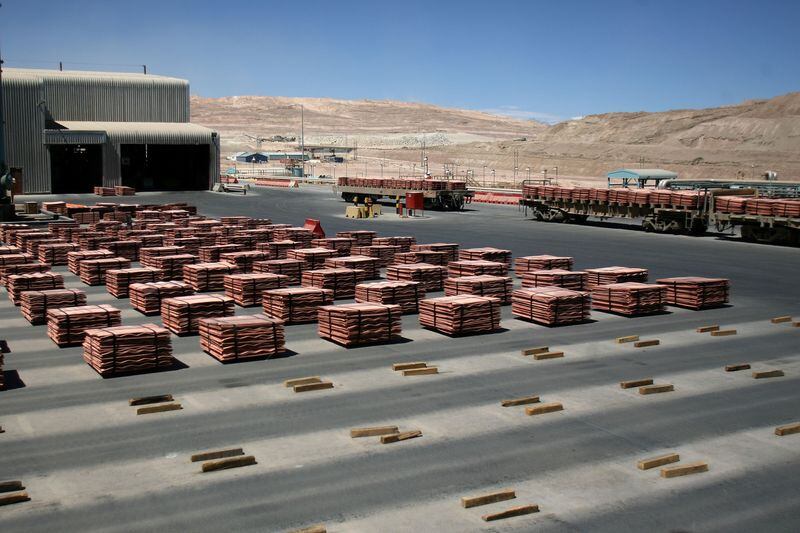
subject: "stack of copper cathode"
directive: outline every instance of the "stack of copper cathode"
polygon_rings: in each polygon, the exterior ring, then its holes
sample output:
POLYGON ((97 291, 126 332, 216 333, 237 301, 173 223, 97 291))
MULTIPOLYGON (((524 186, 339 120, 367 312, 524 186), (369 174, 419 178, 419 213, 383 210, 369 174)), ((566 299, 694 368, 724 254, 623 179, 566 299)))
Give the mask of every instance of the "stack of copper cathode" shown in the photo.
POLYGON ((420 251, 429 251, 444 252, 446 255, 444 265, 452 261, 457 260, 458 256, 459 245, 455 243, 431 243, 429 244, 419 244, 411 245, 410 250, 411 252, 420 251))
POLYGON ((222 291, 225 287, 224 279, 226 275, 238 273, 239 271, 236 265, 226 262, 209 262, 207 263, 196 263, 183 266, 183 280, 189 284, 196 292, 222 291))
POLYGON ((230 252, 220 254, 221 261, 236 265, 239 271, 245 273, 252 272, 254 262, 267 260, 269 258, 265 252, 250 250, 244 250, 246 251, 230 252))
POLYGON ((459 260, 478 260, 489 261, 505 263, 509 269, 511 265, 512 254, 510 250, 506 250, 489 247, 477 248, 463 249, 459 251, 459 260))
POLYGON ((181 280, 183 277, 183 267, 186 265, 197 263, 197 256, 189 254, 177 254, 173 255, 162 255, 154 257, 148 262, 147 266, 160 269, 163 272, 162 277, 163 280, 181 280))
POLYGON ((83 341, 85 330, 93 328, 102 328, 116 326, 121 324, 121 311, 110 305, 84 305, 73 307, 51 308, 47 310, 47 329, 49 338, 60 347, 78 345, 83 341))
POLYGON ((658 284, 666 286, 666 304, 697 310, 721 306, 728 302, 729 292, 729 280, 722 278, 684 277, 674 277, 655 280, 658 284))
POLYGON ((546 255, 539 255, 537 256, 525 256, 515 258, 515 271, 518 276, 522 276, 526 272, 537 270, 553 269, 568 270, 572 270, 573 266, 573 258, 569 257, 546 255))
POLYGON ((402 309, 397 305, 388 305, 368 303, 352 303, 354 304, 331 305, 320 307, 318 313, 318 333, 321 338, 329 340, 346 347, 385 342, 389 342, 401 334, 401 323, 402 309))
POLYGON ((9 297, 14 305, 20 305, 20 298, 23 291, 35 290, 64 289, 64 282, 63 277, 60 273, 44 272, 33 272, 35 273, 15 274, 8 275, 6 279, 6 287, 9 297))
POLYGON ((305 287, 313 287, 332 290, 335 299, 354 298, 355 294, 355 286, 366 279, 364 271, 356 269, 342 268, 324 268, 322 269, 304 271, 302 277, 302 285, 305 287))
POLYGON ((479 296, 459 295, 425 299, 420 301, 419 308, 419 319, 422 326, 450 335, 491 332, 500 328, 500 300, 496 298, 479 296))
POLYGON ((52 265, 66 265, 68 261, 67 253, 80 250, 78 244, 62 242, 60 243, 55 243, 43 244, 38 247, 38 258, 40 262, 52 265))
POLYGON ((40 273, 45 273, 50 272, 51 265, 36 261, 29 263, 24 263, 0 267, 0 285, 7 288, 9 276, 21 274, 40 273))
POLYGON ((399 251, 399 247, 392 245, 376 245, 374 244, 369 246, 353 246, 351 250, 352 255, 359 256, 365 256, 377 259, 380 266, 384 267, 393 262, 395 254, 399 251))
POLYGON ((444 284, 445 296, 466 295, 489 296, 499 299, 502 305, 510 303, 513 283, 511 277, 484 275, 478 275, 476 276, 469 276, 446 278, 444 284))
POLYGON ((263 243, 257 243, 256 250, 266 253, 268 259, 287 259, 289 251, 300 247, 300 243, 290 240, 282 240, 278 241, 275 241, 263 243))
POLYGON ((145 267, 138 268, 114 269, 106 271, 106 287, 108 292, 117 298, 123 298, 128 297, 130 285, 134 283, 143 283, 160 281, 161 277, 161 270, 145 267))
POLYGON ((412 236, 393 236, 389 237, 375 237, 372 241, 371 245, 387 245, 396 246, 399 248, 398 252, 404 253, 410 251, 411 246, 416 244, 416 238, 412 236))
POLYGON ((663 285, 632 282, 601 285, 592 287, 592 308, 597 310, 613 312, 627 316, 636 316, 657 313, 665 310, 667 286, 663 285))
POLYGON ((459 260, 450 262, 447 267, 449 275, 453 277, 482 275, 505 276, 508 271, 508 265, 503 262, 499 262, 483 260, 459 260))
POLYGON ((284 326, 282 321, 262 314, 246 316, 234 316, 214 318, 204 318, 199 321, 200 346, 203 350, 216 359, 222 362, 232 362, 251 359, 270 357, 280 354, 284 351, 284 326))
POLYGON ((279 241, 288 240, 300 243, 300 247, 309 247, 314 236, 310 229, 299 227, 279 227, 274 230, 274 239, 272 240, 279 241))
POLYGON ((83 343, 83 359, 102 376, 108 376, 170 368, 174 365, 170 333, 164 328, 154 324, 142 324, 144 325, 107 327, 99 329, 87 329, 83 343))
POLYGON ((338 257, 337 251, 326 248, 317 247, 315 248, 309 248, 289 250, 287 254, 287 258, 303 261, 303 270, 312 270, 324 267, 326 259, 331 258, 338 257))
POLYGON ((113 253, 107 250, 86 250, 82 251, 73 251, 67 253, 67 265, 70 272, 76 275, 80 275, 80 265, 83 261, 104 258, 111 258, 115 257, 113 253))
POLYGON ((336 233, 336 237, 343 238, 348 238, 352 240, 354 246, 368 246, 372 244, 372 240, 378 235, 375 231, 365 230, 354 230, 350 231, 341 231, 336 233))
POLYGON ((588 276, 586 272, 557 269, 546 269, 542 270, 533 270, 525 272, 521 274, 522 282, 522 287, 531 287, 554 286, 566 288, 572 290, 583 290, 586 286, 586 282, 588 276))
POLYGON ((335 257, 326 259, 325 266, 331 268, 344 268, 361 270, 364 274, 364 279, 378 279, 380 276, 380 264, 377 258, 358 255, 343 257, 335 257))
POLYGON ((427 293, 443 290, 444 280, 447 276, 447 269, 442 266, 431 265, 423 263, 414 263, 416 264, 393 265, 389 265, 386 270, 386 276, 387 280, 407 281, 419 281, 427 293))
POLYGON ((34 325, 45 324, 47 316, 47 310, 51 308, 73 307, 86 305, 86 295, 82 290, 76 289, 49 289, 47 290, 35 290, 22 292, 20 300, 21 302, 21 312, 24 318, 34 325))
POLYGON ((264 291, 262 303, 265 314, 280 319, 288 324, 292 324, 313 322, 317 320, 317 312, 319 307, 333 303, 333 290, 305 287, 287 288, 264 291))
POLYGON ((412 252, 396 253, 393 260, 393 264, 427 263, 432 265, 445 266, 449 255, 445 252, 433 251, 410 251, 412 252))
POLYGON ((118 257, 109 257, 111 258, 92 259, 81 261, 79 269, 80 269, 79 276, 81 281, 86 284, 91 286, 104 284, 106 281, 105 277, 108 270, 117 269, 125 269, 130 268, 131 262, 129 259, 118 257))
POLYGON ((416 313, 418 310, 418 304, 419 300, 425 297, 425 290, 421 283, 413 281, 383 281, 379 282, 360 283, 355 287, 355 301, 361 303, 367 303, 394 304, 399 305, 404 313, 416 313))
POLYGON ((184 335, 198 332, 199 319, 226 316, 233 316, 235 312, 235 307, 233 299, 224 295, 210 294, 196 294, 194 295, 162 299, 161 306, 161 315, 164 326, 177 335, 184 335))
POLYGON ((288 285, 289 280, 287 276, 277 274, 263 273, 242 273, 227 275, 224 278, 224 287, 226 295, 232 298, 236 304, 245 307, 257 305, 261 305, 264 291, 273 289, 284 288, 288 285))
POLYGON ((140 263, 142 266, 155 267, 155 257, 168 256, 184 253, 184 249, 179 246, 160 246, 158 247, 153 247, 142 249, 140 251, 140 263))
POLYGON ((342 257, 350 255, 350 252, 352 244, 352 240, 348 238, 335 237, 333 238, 323 238, 313 239, 310 244, 314 247, 321 247, 330 249, 336 251, 338 256, 342 257))
POLYGON ((605 267, 592 269, 586 269, 587 276, 586 287, 591 288, 598 285, 603 285, 628 282, 634 282, 643 283, 647 281, 648 277, 648 270, 643 268, 622 267, 618 266, 605 267))
POLYGON ((302 266, 302 261, 291 259, 272 259, 274 260, 258 261, 253 264, 253 273, 268 273, 279 274, 287 276, 289 285, 299 284, 301 280, 302 266))
POLYGON ((194 291, 188 284, 182 281, 160 281, 159 282, 137 283, 129 285, 129 296, 132 307, 136 310, 146 315, 160 314, 161 299, 192 295, 194 291))
POLYGON ((551 326, 578 323, 585 321, 590 316, 591 298, 588 292, 570 290, 559 287, 533 287, 514 290, 512 294, 512 313, 516 316, 551 326))
POLYGON ((237 244, 223 244, 219 245, 202 246, 198 253, 200 262, 206 263, 217 262, 221 260, 220 255, 223 253, 242 251, 242 246, 237 244))

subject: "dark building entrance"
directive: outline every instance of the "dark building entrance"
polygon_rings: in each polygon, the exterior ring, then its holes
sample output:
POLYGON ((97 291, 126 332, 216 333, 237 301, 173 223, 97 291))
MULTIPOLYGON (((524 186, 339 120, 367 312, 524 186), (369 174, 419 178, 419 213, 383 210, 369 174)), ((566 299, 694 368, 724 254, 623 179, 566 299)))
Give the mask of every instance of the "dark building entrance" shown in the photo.
POLYGON ((92 192, 94 186, 102 185, 102 145, 98 144, 77 145, 69 144, 54 144, 49 146, 51 161, 51 189, 53 194, 66 193, 83 193, 92 192))
POLYGON ((122 144, 120 148, 122 184, 142 191, 151 190, 208 190, 210 183, 209 169, 210 161, 209 145, 149 145, 122 144))

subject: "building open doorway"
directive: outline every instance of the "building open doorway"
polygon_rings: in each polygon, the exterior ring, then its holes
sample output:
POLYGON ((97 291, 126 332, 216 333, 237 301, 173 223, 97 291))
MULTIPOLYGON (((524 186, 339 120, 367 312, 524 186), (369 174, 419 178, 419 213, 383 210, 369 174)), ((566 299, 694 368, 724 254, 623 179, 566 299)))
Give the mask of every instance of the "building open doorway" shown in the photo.
POLYGON ((102 185, 102 144, 54 144, 49 146, 51 161, 51 190, 53 194, 68 193, 83 193, 92 192, 94 186, 102 185))
POLYGON ((122 184, 140 191, 155 190, 207 190, 210 185, 210 145, 154 145, 122 144, 120 148, 122 184))

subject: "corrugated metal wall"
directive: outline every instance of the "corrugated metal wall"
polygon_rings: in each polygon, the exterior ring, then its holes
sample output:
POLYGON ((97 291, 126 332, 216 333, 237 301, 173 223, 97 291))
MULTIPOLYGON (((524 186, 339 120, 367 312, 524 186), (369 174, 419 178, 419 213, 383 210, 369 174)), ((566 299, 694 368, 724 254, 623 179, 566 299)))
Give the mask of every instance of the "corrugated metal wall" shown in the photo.
POLYGON ((4 72, 2 80, 3 88, 3 107, 5 123, 4 133, 8 165, 12 167, 22 167, 24 192, 42 193, 51 191, 49 153, 42 144, 42 134, 45 124, 44 113, 38 105, 43 99, 43 91, 41 81, 35 77, 23 76, 9 76, 4 72))

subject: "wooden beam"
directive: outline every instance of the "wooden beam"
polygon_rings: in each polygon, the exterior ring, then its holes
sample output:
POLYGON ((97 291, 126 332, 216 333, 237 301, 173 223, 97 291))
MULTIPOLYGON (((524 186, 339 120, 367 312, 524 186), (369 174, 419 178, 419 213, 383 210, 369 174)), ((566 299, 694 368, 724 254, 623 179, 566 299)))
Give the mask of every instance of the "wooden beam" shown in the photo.
POLYGON ((203 462, 201 469, 203 473, 208 472, 234 468, 252 465, 256 464, 255 456, 250 455, 248 456, 243 456, 223 459, 216 461, 203 462))
POLYGON ((514 399, 504 400, 501 401, 501 406, 506 407, 523 405, 535 403, 539 403, 541 398, 537 395, 538 396, 531 396, 514 399))
POLYGON ((316 525, 307 527, 299 529, 293 530, 288 533, 328 533, 325 525, 320 524, 316 525))
POLYGON ((491 521, 530 514, 539 512, 539 506, 534 504, 511 508, 501 512, 481 516, 484 521, 491 521))
POLYGON ((697 333, 707 333, 717 331, 721 328, 720 327, 719 325, 708 325, 710 326, 706 326, 698 327, 696 330, 697 333))
POLYGON ((548 346, 541 346, 537 347, 526 349, 521 350, 521 354, 524 356, 534 355, 550 351, 548 346))
POLYGON ((800 422, 795 422, 797 423, 793 423, 776 427, 775 430, 775 434, 779 436, 783 436, 787 435, 800 433, 800 422))
POLYGON ((430 367, 410 369, 401 371, 403 376, 412 376, 425 375, 438 374, 438 367, 430 366, 430 367))
POLYGON ((393 443, 415 438, 422 436, 422 430, 413 430, 405 432, 386 435, 381 436, 381 443, 384 444, 393 443))
POLYGON ((10 505, 12 504, 29 501, 30 499, 27 492, 18 492, 20 493, 8 494, 10 495, 0 497, 0 506, 10 505))
POLYGON ((643 378, 643 379, 624 381, 620 382, 620 388, 625 389, 634 388, 648 385, 652 385, 654 381, 652 378, 643 378))
POLYGON ((508 500, 516 498, 515 490, 511 489, 506 489, 483 495, 471 497, 462 497, 461 499, 462 507, 466 508, 470 508, 508 500))
POLYGON ((168 404, 156 405, 148 407, 141 407, 137 409, 137 415, 149 414, 168 411, 182 410, 182 405, 179 403, 170 403, 168 404))
POLYGON ((314 382, 305 384, 295 385, 293 388, 295 393, 318 390, 326 389, 330 389, 334 388, 334 384, 329 381, 324 381, 320 382, 314 382))
POLYGON ((625 336, 616 338, 615 341, 618 344, 628 343, 638 341, 640 336, 636 335, 631 335, 629 336, 625 336))
POLYGON ((750 367, 752 366, 748 363, 739 363, 737 364, 726 365, 725 367, 725 371, 728 372, 732 372, 744 370, 752 368, 750 367))
POLYGON ((549 359, 560 358, 564 357, 564 351, 553 351, 551 352, 546 352, 535 354, 534 357, 535 360, 544 360, 549 359))
POLYGON ((779 317, 775 317, 770 320, 772 324, 778 324, 782 323, 791 322, 793 318, 791 317, 793 316, 781 316, 779 317))
POLYGON ((732 329, 728 330, 719 330, 710 332, 710 336, 718 337, 736 335, 738 330, 732 329))
POLYGON ((526 407, 526 414, 530 416, 538 415, 548 413, 559 411, 563 410, 563 405, 559 402, 551 402, 547 403, 543 403, 532 407, 526 407))
POLYGON ((350 434, 351 438, 356 438, 387 435, 390 434, 395 434, 399 432, 398 426, 381 426, 379 427, 356 428, 350 429, 350 434))
POLYGON ((24 490, 25 488, 22 483, 22 482, 18 480, 8 481, 0 482, 0 493, 18 491, 24 490))
POLYGON ((145 405, 158 403, 171 402, 174 400, 173 396, 170 394, 166 394, 162 395, 159 395, 143 397, 133 398, 129 400, 129 406, 145 405))
POLYGON ((661 477, 666 478, 670 478, 708 471, 708 463, 701 461, 696 461, 698 462, 686 463, 686 464, 662 468, 660 472, 661 477))
POLYGON ((294 387, 298 385, 303 385, 322 382, 322 379, 318 376, 310 376, 312 377, 297 378, 284 381, 285 387, 290 388, 294 387))
POLYGON ((195 454, 191 456, 191 462, 198 462, 244 455, 243 448, 235 448, 233 449, 229 449, 207 452, 195 454))
POLYGON ((656 346, 660 344, 660 340, 656 339, 652 339, 650 340, 638 341, 634 343, 634 347, 639 348, 654 346, 656 346))
POLYGON ((424 368, 428 366, 426 362, 409 362, 407 363, 396 363, 392 365, 392 370, 397 371, 412 369, 424 368))
POLYGON ((646 470, 672 463, 678 462, 680 459, 679 453, 670 453, 663 455, 638 461, 637 466, 640 470, 646 470))
POLYGON ((754 371, 751 376, 756 379, 770 378, 777 377, 781 377, 785 375, 783 371, 779 369, 763 371, 754 371))
POLYGON ((639 387, 638 394, 645 395, 668 392, 674 391, 674 386, 671 384, 657 384, 655 385, 651 385, 639 387))

